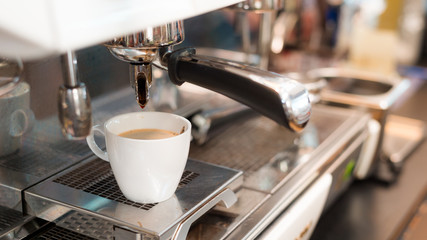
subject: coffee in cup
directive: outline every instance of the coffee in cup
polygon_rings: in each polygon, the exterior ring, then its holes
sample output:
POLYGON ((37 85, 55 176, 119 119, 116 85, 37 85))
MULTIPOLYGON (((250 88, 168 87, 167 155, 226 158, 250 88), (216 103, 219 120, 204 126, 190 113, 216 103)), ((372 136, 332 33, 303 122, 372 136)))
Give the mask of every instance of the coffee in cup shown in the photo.
POLYGON ((136 129, 128 131, 119 134, 119 136, 136 139, 147 140, 160 139, 172 137, 178 135, 179 133, 161 129, 136 129))
POLYGON ((93 126, 90 134, 87 138, 87 142, 91 150, 100 158, 104 160, 109 161, 116 180, 124 196, 130 200, 141 203, 154 203, 163 201, 173 196, 181 178, 187 161, 191 138, 191 123, 185 118, 171 113, 155 112, 135 112, 116 116, 106 121, 103 126, 97 125, 93 126), (94 135, 97 132, 105 136, 106 146, 106 151, 99 148, 95 141, 94 135))

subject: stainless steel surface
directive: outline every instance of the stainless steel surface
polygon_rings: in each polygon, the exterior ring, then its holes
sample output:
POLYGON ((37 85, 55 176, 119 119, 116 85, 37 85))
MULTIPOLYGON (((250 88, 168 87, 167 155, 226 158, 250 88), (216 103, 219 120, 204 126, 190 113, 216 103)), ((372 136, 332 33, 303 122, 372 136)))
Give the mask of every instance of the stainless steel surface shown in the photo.
POLYGON ((379 139, 375 153, 373 156, 374 160, 367 176, 379 173, 378 177, 381 178, 381 171, 377 171, 379 160, 381 157, 384 138, 384 130, 387 120, 389 110, 393 105, 409 88, 411 84, 410 80, 396 76, 389 76, 378 73, 353 69, 335 68, 322 68, 309 71, 306 76, 314 80, 324 79, 328 82, 328 86, 321 91, 320 96, 322 102, 328 104, 359 109, 369 112, 376 121, 378 121, 381 127, 380 132, 379 139))
POLYGON ((72 165, 90 155, 90 151, 85 143, 81 141, 76 141, 70 142, 63 138, 57 119, 56 117, 37 121, 30 135, 26 136, 23 140, 22 147, 19 151, 11 155, 5 156, 0 159, 0 193, 1 191, 0 205, 22 211, 22 191, 29 186, 33 185, 51 175, 72 165))
POLYGON ((422 121, 410 118, 394 115, 389 115, 385 127, 384 139, 382 148, 387 155, 396 167, 400 170, 403 166, 406 159, 425 138, 426 134, 426 130, 425 123, 422 121))
MULTIPOLYGON (((110 166, 107 162, 96 161, 92 161, 68 173, 53 180, 53 182, 57 183, 99 196, 138 208, 146 210, 149 210, 156 205, 155 203, 151 204, 142 204, 127 200, 121 192, 116 182, 110 166)), ((182 187, 194 179, 199 176, 199 174, 191 171, 184 171, 180 182, 178 188, 182 187)))
POLYGON ((268 69, 269 63, 269 58, 271 50, 272 32, 273 24, 276 18, 276 13, 268 12, 269 11, 262 13, 260 21, 259 33, 258 42, 258 54, 259 54, 261 58, 259 67, 262 69, 268 69))
POLYGON ((285 0, 245 0, 230 7, 230 8, 235 9, 247 11, 267 11, 280 10, 284 8, 285 4, 284 5, 285 0))
POLYGON ((285 9, 285 11, 280 12, 273 23, 271 37, 271 42, 270 49, 271 47, 271 52, 277 54, 281 53, 284 49, 287 40, 297 25, 298 19, 298 15, 291 9, 285 9))
POLYGON ((309 93, 310 102, 313 104, 315 103, 319 103, 321 99, 321 96, 322 90, 328 86, 328 82, 324 79, 311 79, 307 76, 304 74, 299 73, 295 72, 287 72, 285 73, 281 74, 285 76, 303 83, 309 93))
POLYGON ((21 223, 25 218, 24 218, 22 213, 16 210, 5 207, 0 206, 0 236, 2 236, 2 232, 3 233, 10 228, 21 223))
MULTIPOLYGON (((140 32, 116 38, 104 44, 113 56, 123 61, 131 63, 131 85, 135 90, 136 100, 143 109, 149 101, 149 91, 152 81, 152 64, 155 60, 158 61, 159 53, 160 49, 164 49, 170 46, 181 43, 184 39, 184 28, 182 20, 165 24, 155 27, 146 29, 140 32)), ((161 61, 163 56, 160 56, 160 63, 161 61)))
MULTIPOLYGON (((57 115, 57 97, 56 90, 62 83, 62 67, 60 58, 53 58, 41 62, 27 63, 26 70, 23 75, 25 79, 31 86, 31 109, 34 113, 35 120, 31 131, 23 135, 21 149, 9 155, 0 157, 0 205, 22 212, 23 206, 22 191, 58 172, 63 170, 88 157, 92 154, 85 141, 81 140, 75 141, 68 141, 62 134, 61 127, 57 115), (47 84, 39 84, 45 80, 47 84)), ((103 122, 118 111, 134 111, 140 109, 135 103, 130 91, 126 93, 124 98, 116 83, 106 84, 106 81, 110 82, 120 74, 106 75, 98 75, 97 71, 104 67, 113 69, 118 72, 127 73, 128 66, 120 67, 120 63, 113 67, 109 64, 115 60, 104 47, 100 47, 87 50, 79 55, 82 63, 81 76, 83 80, 92 79, 96 88, 91 88, 91 92, 99 93, 111 87, 118 90, 106 98, 113 98, 120 107, 109 102, 107 103, 118 108, 114 111, 110 109, 105 110, 104 102, 94 101, 96 108, 93 120, 97 123, 103 122), (87 56, 93 55, 103 58, 102 64, 91 65, 87 56), (129 105, 125 110, 121 104, 129 105), (88 70, 96 71, 94 73, 88 70)))
POLYGON ((37 239, 42 240, 51 240, 60 239, 79 240, 95 240, 96 238, 89 237, 85 235, 74 232, 64 228, 55 226, 49 229, 45 232, 37 236, 37 239))
POLYGON ((197 113, 191 117, 192 129, 192 133, 193 139, 197 144, 202 145, 208 141, 208 135, 209 131, 216 127, 215 125, 220 125, 233 120, 233 118, 239 118, 240 115, 244 114, 249 111, 249 108, 241 104, 237 103, 231 103, 221 107, 205 109, 197 113))
POLYGON ((62 56, 63 75, 64 85, 59 88, 58 95, 58 115, 62 128, 62 132, 67 139, 74 140, 80 140, 85 138, 89 133, 92 125, 92 119, 91 115, 92 113, 89 92, 84 83, 80 82, 78 78, 77 64, 77 60, 74 52, 69 51, 62 56))
POLYGON ((64 85, 68 87, 74 87, 78 85, 80 81, 79 82, 78 75, 78 68, 76 55, 74 51, 67 51, 67 53, 62 55, 61 58, 63 73, 64 85))
POLYGON ((292 145, 294 140, 297 136, 295 133, 291 133, 284 128, 279 126, 272 121, 262 117, 250 117, 237 120, 236 123, 213 136, 202 147, 192 143, 190 150, 190 157, 208 162, 233 168, 243 170, 246 175, 252 174, 266 164, 278 153, 285 149, 290 145, 292 145))
POLYGON ((106 220, 102 218, 98 218, 84 212, 80 211, 70 211, 70 212, 61 217, 55 224, 59 227, 63 229, 67 229, 71 231, 71 233, 78 233, 84 236, 91 237, 95 239, 111 239, 111 236, 113 236, 113 227, 114 227, 113 223, 106 220))
MULTIPOLYGON (((281 10, 285 10, 285 0, 246 0, 229 7, 229 8, 237 11, 237 18, 238 25, 237 29, 240 29, 242 37, 241 47, 243 52, 249 56, 250 53, 256 53, 260 58, 259 64, 257 66, 263 69, 268 69, 269 65, 270 55, 273 38, 273 27, 277 21, 278 13, 281 10), (252 46, 250 41, 254 39, 253 33, 254 27, 254 19, 258 19, 256 30, 257 40, 252 46), (254 44, 256 48, 254 52, 253 48, 254 44)), ((284 20, 282 19, 278 21, 284 20)))
POLYGON ((119 227, 115 227, 114 230, 114 239, 132 240, 141 240, 145 238, 145 236, 142 236, 138 234, 137 233, 130 230, 121 228, 119 227))
MULTIPOLYGON (((264 173, 269 171, 260 171, 263 166, 265 169, 281 167, 285 169, 284 165, 280 166, 280 162, 287 159, 285 157, 294 157, 289 160, 296 161, 294 158, 298 157, 303 159, 309 157, 303 155, 306 153, 311 155, 312 151, 320 151, 318 146, 324 146, 324 142, 336 131, 340 131, 347 118, 336 110, 322 112, 322 107, 313 107, 314 118, 310 121, 309 125, 300 135, 290 132, 264 117, 260 117, 254 114, 238 119, 232 124, 225 127, 202 146, 192 144, 190 150, 190 157, 208 162, 233 168, 243 170, 246 175, 251 175, 258 171, 260 178, 267 180, 264 173)), ((296 166, 289 165, 287 171, 282 172, 282 177, 286 175, 291 168, 296 166)), ((267 186, 275 186, 276 183, 268 183, 267 186)))
MULTIPOLYGON (((122 195, 112 174, 108 164, 101 160, 92 158, 85 161, 46 181, 31 188, 25 192, 26 204, 26 211, 30 214, 49 221, 59 221, 63 216, 71 211, 82 211, 98 218, 102 218, 112 222, 117 226, 126 228, 140 234, 167 239, 175 234, 179 234, 178 229, 192 223, 183 221, 195 220, 191 216, 201 211, 206 211, 213 206, 211 202, 226 201, 227 205, 232 203, 228 191, 223 189, 239 179, 241 172, 191 160, 187 162, 186 170, 192 173, 184 174, 179 187, 174 196, 163 202, 155 204, 140 204, 128 200, 122 195)), ((92 225, 86 225, 89 229, 92 225)))
MULTIPOLYGON (((3 231, 0 230, 0 240, 7 240, 24 239, 28 238, 28 236, 39 230, 43 228, 49 224, 48 222, 41 219, 35 218, 31 216, 21 216, 21 220, 18 222, 13 222, 13 225, 7 229, 3 231)), ((4 219, 8 219, 7 217, 4 219)))
POLYGON ((200 217, 214 207, 219 203, 222 202, 225 207, 229 208, 236 203, 237 199, 236 195, 230 189, 226 188, 219 193, 214 197, 207 202, 206 202, 204 206, 193 213, 183 221, 179 225, 172 238, 172 239, 183 240, 187 238, 188 232, 192 224, 196 222, 200 217))
POLYGON ((119 37, 114 38, 110 41, 104 44, 114 56, 123 61, 137 63, 145 63, 152 62, 157 55, 157 52, 160 47, 164 47, 181 43, 184 39, 184 27, 182 21, 177 21, 155 27, 144 29, 143 31, 119 37))
POLYGON ((58 108, 59 120, 62 126, 62 130, 63 134, 67 139, 74 140, 79 140, 83 139, 88 135, 92 125, 91 111, 91 107, 89 93, 86 87, 83 83, 76 86, 71 88, 64 86, 60 87, 58 94, 58 108))
POLYGON ((269 66, 270 48, 272 37, 272 32, 273 24, 276 18, 276 11, 272 10, 280 10, 284 6, 266 6, 270 4, 264 4, 257 0, 257 4, 241 3, 232 8, 237 11, 236 16, 237 25, 241 32, 241 49, 242 53, 246 55, 246 59, 242 62, 249 64, 251 63, 250 56, 252 54, 258 55, 259 59, 255 66, 267 70, 269 66), (258 23, 257 29, 254 34, 254 18, 258 23), (273 8, 278 7, 277 9, 273 8))
POLYGON ((372 111, 373 117, 382 123, 382 121, 385 115, 383 113, 394 104, 397 99, 410 87, 410 80, 396 76, 389 76, 378 73, 353 69, 337 68, 321 68, 312 70, 307 73, 307 77, 314 80, 319 79, 324 79, 328 82, 328 86, 322 92, 322 100, 325 102, 339 103, 356 107, 358 106, 367 108, 372 111), (373 110, 380 111, 379 113, 373 110))
POLYGON ((315 168, 320 167, 321 164, 330 161, 334 161, 331 159, 324 159, 320 160, 319 159, 316 167, 311 166, 305 169, 284 184, 269 198, 267 202, 253 212, 250 218, 247 218, 247 220, 239 225, 226 239, 254 239, 259 234, 287 208, 292 202, 295 199, 309 186, 311 182, 315 181, 321 172, 314 170, 315 168), (313 167, 310 171, 310 167, 313 167))
MULTIPOLYGON (((244 172, 244 177, 239 177, 228 186, 236 192, 238 199, 235 205, 228 209, 218 204, 199 219, 211 219, 212 214, 227 218, 226 228, 216 226, 219 238, 233 238, 230 236, 245 236, 258 233, 302 191, 315 180, 316 173, 312 176, 314 167, 320 168, 315 163, 316 156, 331 156, 347 146, 344 142, 351 135, 358 135, 364 121, 363 114, 348 110, 337 110, 329 107, 313 109, 313 117, 309 125, 300 135, 289 131, 270 120, 252 113, 242 115, 225 124, 223 128, 213 128, 208 140, 202 148, 192 147, 195 153, 199 154, 198 159, 227 167, 231 167, 244 172), (336 145, 337 137, 344 136, 330 152, 325 150, 336 145), (254 231, 248 231, 244 226, 256 226, 254 231)), ((21 211, 24 204, 24 213, 40 216, 55 223, 61 232, 66 230, 96 239, 110 239, 116 233, 112 230, 117 226, 130 231, 135 236, 173 236, 173 230, 157 233, 143 232, 149 227, 160 222, 141 222, 143 228, 129 217, 140 220, 145 217, 152 219, 161 219, 163 210, 154 209, 167 209, 169 216, 180 209, 188 216, 196 212, 186 205, 174 209, 176 201, 170 201, 165 208, 158 206, 139 206, 125 201, 110 182, 114 178, 110 175, 98 174, 110 166, 81 169, 73 173, 89 174, 89 184, 78 185, 80 181, 66 182, 70 179, 61 178, 89 161, 90 152, 85 143, 78 141, 68 141, 62 138, 56 116, 42 119, 37 119, 32 133, 24 139, 22 151, 6 158, 0 158, 0 165, 6 170, 0 174, 4 189, 9 191, 0 198, 12 208, 21 211), (88 203, 81 207, 66 202, 88 203), (35 189, 40 190, 44 194, 31 192, 35 189), (58 198, 50 198, 50 194, 58 195, 58 198), (124 218, 118 213, 126 213, 124 218), (49 189, 43 188, 47 186, 54 187, 49 189), (25 203, 20 197, 25 196, 25 203), (55 177, 49 177, 59 172, 55 177), (52 180, 59 179, 57 183, 52 180)), ((140 111, 139 105, 135 104, 132 89, 124 88, 93 99, 93 123, 101 123, 112 116, 125 112, 140 111)), ((230 102, 226 98, 213 93, 209 94, 185 91, 186 87, 182 86, 179 104, 175 113, 186 116, 191 116, 209 106, 217 108, 230 102)), ((215 199, 216 194, 208 189, 206 184, 194 185, 201 175, 179 189, 176 195, 178 199, 183 191, 191 186, 191 201, 202 193, 210 196, 209 200, 215 199)), ((205 201, 211 207, 216 201, 205 201)), ((191 229, 188 236, 193 236, 195 229, 191 229)), ((169 226, 178 226, 178 222, 172 222, 169 226)), ((209 180, 217 182, 217 177, 209 180)), ((147 109, 152 109, 149 103, 147 109)), ((319 161, 328 165, 324 160, 319 161)))
POLYGON ((134 64, 130 66, 130 72, 131 80, 130 78, 131 85, 135 92, 136 99, 141 108, 144 108, 147 104, 150 99, 150 90, 152 82, 152 64, 148 64, 146 63, 144 64, 138 64, 136 65, 134 64))
POLYGON ((245 63, 245 64, 257 66, 260 65, 260 56, 256 54, 249 51, 248 52, 244 52, 229 50, 213 48, 209 48, 199 47, 197 49, 197 53, 201 55, 208 56, 219 58, 227 59, 230 60, 228 61, 245 63))
MULTIPOLYGON (((190 233, 191 239, 202 239, 206 238, 221 239, 253 239, 261 232, 305 190, 319 175, 336 167, 333 163, 342 161, 351 157, 357 162, 357 158, 366 135, 365 127, 369 119, 368 115, 355 111, 316 105, 313 109, 313 117, 300 136, 285 130, 268 119, 254 115, 236 121, 227 128, 222 128, 221 133, 214 136, 202 146, 192 145, 190 149, 190 156, 208 162, 237 169, 244 170, 244 179, 243 188, 237 192, 239 199, 235 206, 228 209, 216 208, 215 211, 201 218, 198 225, 194 226, 190 233)), ((351 182, 351 178, 336 186, 344 187, 351 182)))
MULTIPOLYGON (((313 170, 333 161, 325 156, 332 156, 346 147, 346 141, 353 135, 359 135, 365 121, 364 115, 355 111, 326 107, 313 109, 313 119, 301 135, 290 132, 267 118, 252 114, 229 123, 233 126, 212 136, 202 149, 192 146, 192 154, 198 153, 202 161, 210 162, 227 167, 231 167, 244 171, 244 178, 237 177, 236 181, 221 184, 219 179, 223 179, 224 174, 218 174, 221 178, 207 177, 211 181, 221 185, 220 190, 227 185, 237 193, 238 200, 234 206, 228 209, 219 205, 200 218, 209 218, 213 211, 221 216, 228 216, 228 228, 220 228, 219 238, 256 234, 294 199, 307 186, 311 184, 317 174, 313 170), (247 229, 243 226, 256 226, 254 231, 247 229), (296 159, 287 159, 286 156, 296 156, 296 159), (298 151, 289 148, 298 145, 298 151), (286 163, 290 167, 285 170, 286 163), (320 158, 319 162, 314 160, 320 158)), ((34 135, 35 139, 43 139, 45 148, 38 149, 44 154, 56 149, 52 162, 42 163, 37 161, 25 171, 39 171, 38 175, 44 173, 48 176, 59 169, 68 168, 59 174, 33 186, 24 192, 26 213, 54 222, 62 228, 96 239, 109 238, 115 234, 112 230, 115 226, 130 230, 138 236, 172 236, 179 222, 170 222, 152 219, 162 219, 167 211, 167 217, 181 211, 180 216, 191 216, 199 206, 194 202, 204 194, 210 200, 214 199, 217 193, 202 183, 197 183, 204 174, 198 176, 188 184, 178 190, 175 198, 153 206, 141 206, 126 201, 117 191, 112 176, 102 171, 109 170, 108 163, 102 167, 95 165, 90 168, 83 164, 94 159, 87 159, 71 168, 67 167, 86 158, 90 153, 85 144, 58 139, 60 129, 54 123, 55 118, 51 118, 51 126, 44 122, 36 122, 41 128, 35 128, 39 134, 47 134, 53 131, 52 135, 44 137, 34 135), (158 223, 171 230, 154 232, 146 230, 158 223), (192 205, 180 202, 183 192, 188 190, 192 205), (37 168, 54 167, 54 171, 41 171, 37 168), (151 220, 146 222, 142 220, 147 218, 151 220), (76 179, 83 179, 84 184, 76 179), (57 152, 63 148, 63 153, 57 152)), ((134 102, 132 90, 128 88, 94 99, 94 122, 98 123, 120 113, 138 110, 140 108, 134 102)), ((207 97, 203 94, 188 92, 182 96, 187 104, 179 107, 178 113, 189 117, 205 105, 220 106, 227 102, 223 96, 207 97)), ((201 169, 208 174, 215 174, 202 162, 201 169)), ((18 161, 22 168, 31 162, 24 164, 21 154, 18 161)), ((19 153, 34 154, 34 149, 23 148, 27 151, 19 153)), ((28 174, 22 177, 31 176, 36 184, 41 179, 28 174)), ((226 170, 236 175, 237 170, 226 170)), ((14 172, 8 166, 8 174, 14 172)), ((195 234, 191 228, 189 236, 195 234)))
POLYGON ((170 112, 177 111, 180 105, 181 95, 181 90, 174 84, 170 81, 167 75, 167 72, 158 68, 156 64, 154 68, 152 73, 156 80, 151 84, 151 91, 149 94, 151 106, 157 111, 161 111, 170 112))

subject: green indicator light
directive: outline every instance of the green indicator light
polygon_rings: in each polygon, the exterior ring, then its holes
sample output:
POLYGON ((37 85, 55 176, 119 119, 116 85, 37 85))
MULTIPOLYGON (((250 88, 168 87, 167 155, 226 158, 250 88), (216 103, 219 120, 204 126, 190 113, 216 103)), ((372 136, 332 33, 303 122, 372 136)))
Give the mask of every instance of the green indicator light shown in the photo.
POLYGON ((355 165, 355 161, 353 160, 352 160, 346 165, 345 170, 343 176, 343 180, 345 181, 349 179, 350 178, 351 178, 355 165))

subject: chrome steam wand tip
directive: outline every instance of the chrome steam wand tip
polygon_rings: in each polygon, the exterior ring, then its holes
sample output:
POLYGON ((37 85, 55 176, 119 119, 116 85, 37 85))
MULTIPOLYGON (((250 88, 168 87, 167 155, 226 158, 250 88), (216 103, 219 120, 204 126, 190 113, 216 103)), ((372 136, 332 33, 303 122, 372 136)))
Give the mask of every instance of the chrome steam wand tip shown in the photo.
POLYGON ((60 86, 58 93, 58 115, 63 135, 70 140, 80 140, 85 138, 90 132, 92 123, 90 98, 88 90, 84 84, 78 80, 77 67, 77 61, 74 52, 69 51, 61 57, 62 60, 64 85, 60 86))

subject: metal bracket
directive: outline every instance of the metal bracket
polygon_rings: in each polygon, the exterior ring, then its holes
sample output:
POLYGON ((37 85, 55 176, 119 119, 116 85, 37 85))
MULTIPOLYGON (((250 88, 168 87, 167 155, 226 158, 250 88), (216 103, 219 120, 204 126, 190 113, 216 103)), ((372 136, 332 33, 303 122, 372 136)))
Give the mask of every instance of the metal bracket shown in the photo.
POLYGON ((209 210, 215 206, 221 201, 224 203, 225 207, 229 208, 237 201, 237 197, 233 191, 227 188, 222 191, 205 204, 201 205, 198 209, 188 216, 182 221, 179 223, 171 239, 174 240, 185 240, 187 236, 189 229, 193 222, 200 218, 204 214, 209 210))

